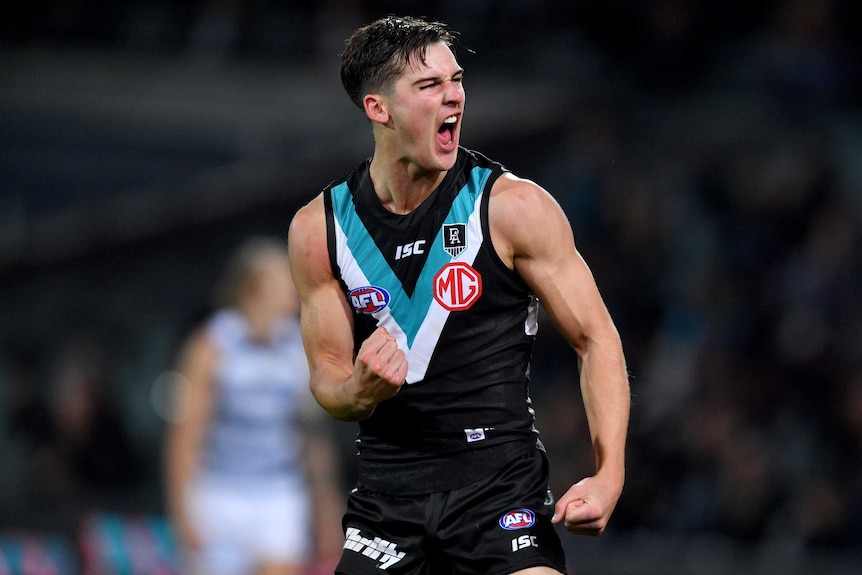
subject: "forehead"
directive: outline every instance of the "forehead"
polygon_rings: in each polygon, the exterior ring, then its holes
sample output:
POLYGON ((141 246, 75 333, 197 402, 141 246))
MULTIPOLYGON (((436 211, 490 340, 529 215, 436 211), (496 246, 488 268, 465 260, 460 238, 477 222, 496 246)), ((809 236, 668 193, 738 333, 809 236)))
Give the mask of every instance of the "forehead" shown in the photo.
POLYGON ((425 55, 424 63, 419 57, 419 54, 413 54, 409 60, 409 62, 402 73, 402 77, 413 79, 422 77, 451 75, 461 69, 451 49, 444 42, 438 42, 428 46, 425 55))

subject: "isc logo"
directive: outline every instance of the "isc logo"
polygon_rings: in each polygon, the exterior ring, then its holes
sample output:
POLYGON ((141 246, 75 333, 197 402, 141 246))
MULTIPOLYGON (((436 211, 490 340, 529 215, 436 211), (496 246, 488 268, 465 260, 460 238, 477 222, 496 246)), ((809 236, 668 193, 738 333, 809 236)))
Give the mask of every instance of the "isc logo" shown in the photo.
POLYGON ((419 255, 424 253, 424 249, 423 247, 426 242, 425 240, 417 240, 417 241, 397 246, 395 259, 397 260, 408 257, 415 254, 419 255))
POLYGON ((517 538, 516 538, 511 541, 512 551, 514 552, 531 547, 538 547, 537 536, 523 535, 517 538))
POLYGON ((349 293, 351 304, 358 313, 368 314, 372 314, 383 309, 388 305, 390 298, 389 293, 382 288, 371 286, 366 286, 353 289, 349 293))
POLYGON ((441 306, 450 311, 459 311, 468 309, 478 300, 482 292, 482 282, 481 275, 469 265, 463 262, 452 262, 441 268, 434 278, 434 298, 441 306))
POLYGON ((504 514, 500 518, 499 523, 502 528, 508 530, 516 530, 531 527, 535 522, 535 517, 533 512, 528 509, 523 508, 510 511, 504 514))

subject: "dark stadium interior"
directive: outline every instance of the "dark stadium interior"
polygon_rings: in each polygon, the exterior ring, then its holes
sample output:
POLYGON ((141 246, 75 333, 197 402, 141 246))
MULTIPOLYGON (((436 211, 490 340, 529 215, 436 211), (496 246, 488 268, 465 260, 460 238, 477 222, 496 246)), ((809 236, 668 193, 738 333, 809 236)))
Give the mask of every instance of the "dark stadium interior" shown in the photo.
MULTIPOLYGON (((704 1, 683 0, 309 1, 38 0, 4 10, 0 31, 0 556, 29 536, 69 570, 81 567, 81 544, 106 517, 162 517, 161 453, 164 428, 171 415, 168 379, 181 340, 208 309, 210 288, 228 250, 249 234, 285 235, 293 211, 372 152, 371 131, 339 86, 337 59, 345 37, 359 24, 391 12, 441 18, 463 34, 458 50, 468 95, 462 144, 480 150, 547 188, 568 212, 579 245, 620 329, 632 378, 633 404, 626 487, 607 533, 599 539, 566 538, 573 572, 662 574, 853 573, 862 561, 862 176, 862 17, 852 0, 704 1)), ((574 356, 544 317, 535 356, 532 391, 558 491, 591 471, 593 465, 574 356)), ((342 441, 345 485, 353 478, 352 425, 332 423, 342 441)))

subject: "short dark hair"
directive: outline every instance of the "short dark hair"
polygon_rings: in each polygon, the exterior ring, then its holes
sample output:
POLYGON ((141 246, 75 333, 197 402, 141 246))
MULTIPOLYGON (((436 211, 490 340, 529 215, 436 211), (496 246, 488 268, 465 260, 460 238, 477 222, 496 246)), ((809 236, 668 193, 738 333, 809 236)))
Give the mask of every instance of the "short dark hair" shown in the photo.
POLYGON ((450 30, 446 24, 407 16, 402 17, 390 15, 363 26, 356 30, 347 41, 345 49, 341 57, 341 81, 351 100, 362 110, 365 94, 381 92, 390 87, 392 82, 398 77, 413 58, 424 64, 427 46, 441 42, 452 48, 457 33, 450 30))

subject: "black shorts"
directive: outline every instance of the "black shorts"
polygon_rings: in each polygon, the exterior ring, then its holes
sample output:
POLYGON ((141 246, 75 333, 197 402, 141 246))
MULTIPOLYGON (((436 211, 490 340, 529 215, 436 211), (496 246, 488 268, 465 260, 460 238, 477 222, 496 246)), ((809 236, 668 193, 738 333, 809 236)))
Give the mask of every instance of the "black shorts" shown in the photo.
POLYGON ((380 575, 384 573, 399 575, 504 575, 533 566, 548 566, 566 574, 565 557, 560 539, 551 521, 555 503, 548 487, 548 462, 544 451, 537 450, 518 457, 492 475, 468 486, 445 492, 406 496, 394 496, 359 490, 350 493, 344 518, 345 546, 336 573, 348 575, 380 575))

